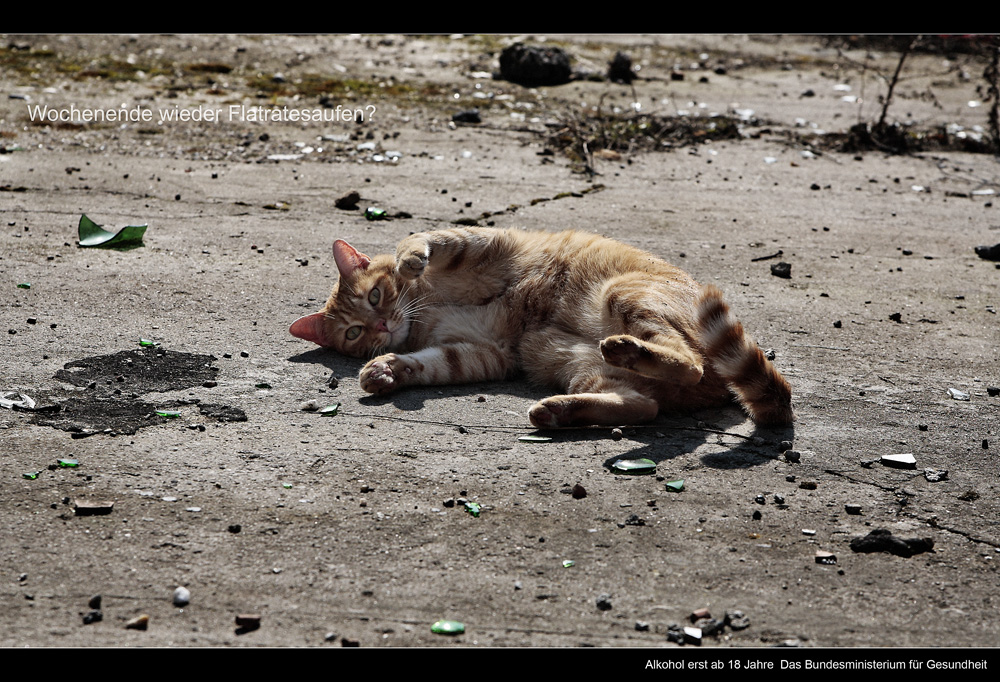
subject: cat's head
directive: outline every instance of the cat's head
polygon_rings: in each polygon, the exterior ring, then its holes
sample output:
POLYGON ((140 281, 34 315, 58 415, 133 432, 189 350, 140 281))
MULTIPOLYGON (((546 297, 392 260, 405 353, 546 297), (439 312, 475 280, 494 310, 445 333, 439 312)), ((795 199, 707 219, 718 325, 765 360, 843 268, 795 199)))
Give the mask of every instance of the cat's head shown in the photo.
POLYGON ((403 310, 400 281, 396 274, 393 257, 386 255, 370 258, 357 250, 345 241, 337 239, 332 247, 339 274, 339 280, 323 310, 296 320, 289 329, 290 334, 352 357, 367 358, 379 353, 398 349, 404 344, 409 332, 410 322, 403 310))

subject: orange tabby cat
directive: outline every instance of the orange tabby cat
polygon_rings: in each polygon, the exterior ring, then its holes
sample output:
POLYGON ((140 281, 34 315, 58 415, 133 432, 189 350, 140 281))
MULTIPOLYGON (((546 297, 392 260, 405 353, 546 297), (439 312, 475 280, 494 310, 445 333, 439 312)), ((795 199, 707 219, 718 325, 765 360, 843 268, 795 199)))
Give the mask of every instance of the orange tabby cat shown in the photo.
POLYGON ((660 410, 687 410, 725 404, 735 397, 756 423, 769 426, 789 424, 793 418, 790 386, 730 314, 718 288, 698 285, 689 275, 652 255, 604 237, 575 231, 549 233, 483 228, 458 228, 411 235, 400 243, 395 254, 369 258, 340 239, 332 246, 340 278, 323 310, 293 322, 291 334, 352 357, 372 358, 360 372, 362 389, 381 395, 409 385, 440 385, 505 379, 522 369, 530 380, 563 392, 536 403, 529 411, 530 422, 539 427, 630 424, 653 420, 660 410))

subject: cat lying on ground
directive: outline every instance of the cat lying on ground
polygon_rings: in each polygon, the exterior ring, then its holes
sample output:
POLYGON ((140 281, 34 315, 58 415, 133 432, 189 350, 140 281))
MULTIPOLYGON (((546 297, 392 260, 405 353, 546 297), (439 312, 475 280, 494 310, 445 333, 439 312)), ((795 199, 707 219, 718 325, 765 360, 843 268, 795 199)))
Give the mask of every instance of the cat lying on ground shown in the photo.
POLYGON ((371 358, 359 374, 362 389, 380 395, 411 385, 442 385, 506 379, 522 370, 532 382, 562 392, 535 403, 528 415, 535 427, 637 424, 655 419, 659 411, 690 410, 726 404, 735 398, 759 426, 787 425, 793 420, 790 386, 730 313, 717 287, 701 286, 681 270, 645 252, 601 236, 575 231, 549 233, 487 228, 457 228, 411 235, 399 243, 396 255, 366 256, 340 239, 332 246, 340 278, 323 310, 296 320, 289 329, 296 336, 352 357, 371 358))

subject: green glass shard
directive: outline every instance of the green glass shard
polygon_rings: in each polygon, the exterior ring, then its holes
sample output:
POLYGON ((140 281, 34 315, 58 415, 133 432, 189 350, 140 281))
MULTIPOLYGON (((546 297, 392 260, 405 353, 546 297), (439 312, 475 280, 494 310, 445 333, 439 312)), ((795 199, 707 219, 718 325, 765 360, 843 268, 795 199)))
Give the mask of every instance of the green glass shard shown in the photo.
POLYGON ((333 405, 327 406, 319 409, 318 412, 324 416, 336 416, 340 406, 340 403, 338 403, 333 405))
POLYGON ((633 475, 642 475, 655 473, 656 467, 656 463, 649 459, 644 459, 622 460, 618 460, 612 465, 612 469, 617 473, 633 475))
POLYGON ((454 635, 464 633, 465 629, 465 625, 459 621, 441 620, 432 624, 431 631, 436 634, 443 634, 454 635))
POLYGON ((80 247, 118 248, 130 248, 142 245, 143 236, 148 225, 128 226, 124 227, 115 232, 110 232, 95 223, 84 214, 80 219, 78 230, 80 247))
POLYGON ((17 288, 28 289, 32 288, 30 283, 19 283, 18 285, 17 283, 17 288))
POLYGON ((684 480, 679 480, 670 481, 665 484, 666 490, 675 492, 679 492, 683 490, 684 486, 684 480))
POLYGON ((260 389, 270 389, 273 387, 268 383, 264 382, 260 382, 260 383, 255 384, 255 388, 260 389))
POLYGON ((159 416, 169 419, 177 418, 181 416, 180 412, 176 411, 157 410, 156 413, 159 416))
POLYGON ((22 474, 23 478, 31 480, 36 480, 39 475, 42 471, 38 471, 34 472, 26 472, 22 474))
POLYGON ((384 220, 387 216, 385 209, 380 209, 372 207, 366 208, 366 210, 364 215, 366 219, 371 221, 380 220, 384 220))
POLYGON ((151 347, 160 346, 159 342, 154 341, 149 339, 140 338, 139 343, 140 347, 151 347))
POLYGON ((568 568, 573 566, 575 565, 575 561, 571 560, 565 560, 561 563, 564 568, 568 568))
POLYGON ((481 507, 479 503, 471 502, 466 502, 465 507, 466 511, 471 514, 475 517, 479 517, 481 511, 481 507))
POLYGON ((545 436, 529 435, 524 436, 520 436, 517 440, 524 442, 549 442, 553 438, 545 436))
POLYGON ((294 486, 293 485, 289 483, 283 483, 283 488, 290 489, 294 486))
POLYGON ((59 459, 57 462, 60 467, 69 468, 73 468, 79 466, 78 460, 74 459, 59 459))

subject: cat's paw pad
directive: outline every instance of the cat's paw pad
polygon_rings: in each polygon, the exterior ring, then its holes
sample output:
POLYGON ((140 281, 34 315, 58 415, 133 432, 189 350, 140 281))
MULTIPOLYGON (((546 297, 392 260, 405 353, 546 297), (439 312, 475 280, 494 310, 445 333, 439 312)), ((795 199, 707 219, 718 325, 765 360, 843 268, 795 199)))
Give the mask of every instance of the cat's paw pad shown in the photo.
POLYGON ((406 279, 415 279, 422 274, 427 265, 428 259, 428 255, 426 247, 422 249, 412 249, 407 252, 398 254, 397 257, 396 268, 399 275, 406 279))
POLYGON ((545 400, 538 402, 530 409, 528 415, 530 420, 533 425, 539 428, 556 428, 569 425, 569 412, 567 406, 556 400, 550 398, 545 400))
POLYGON ((398 387, 398 381, 393 368, 395 356, 382 356, 366 364, 360 375, 360 382, 362 389, 369 393, 380 394, 389 392, 398 387))
POLYGON ((648 360, 651 354, 636 338, 625 335, 607 337, 600 342, 600 349, 605 360, 608 364, 626 369, 633 369, 641 360, 648 360))

